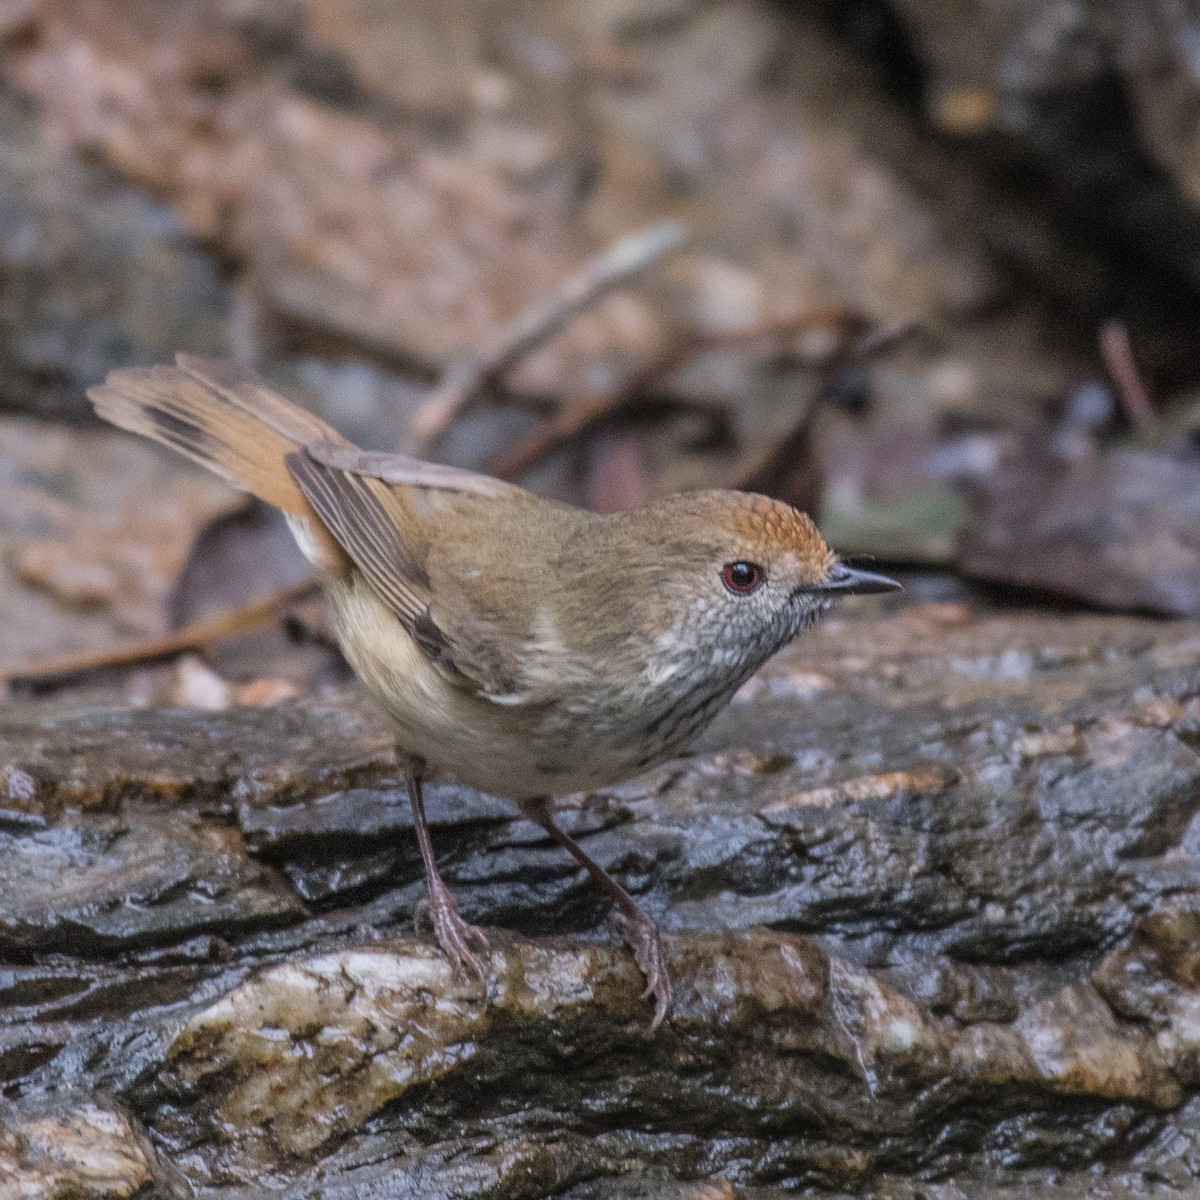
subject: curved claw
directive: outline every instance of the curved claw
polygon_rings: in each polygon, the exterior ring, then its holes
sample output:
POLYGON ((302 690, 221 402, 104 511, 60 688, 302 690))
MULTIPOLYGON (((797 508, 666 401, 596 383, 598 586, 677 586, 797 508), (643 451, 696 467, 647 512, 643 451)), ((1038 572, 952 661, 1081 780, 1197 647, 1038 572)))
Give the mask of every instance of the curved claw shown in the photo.
POLYGON ((418 903, 413 915, 415 929, 428 919, 438 943, 457 973, 464 973, 468 968, 486 984, 486 973, 482 962, 470 947, 473 942, 486 951, 490 944, 483 931, 464 920, 459 913, 456 900, 449 888, 443 885, 431 887, 429 896, 418 903))
POLYGON ((655 1032, 662 1024, 670 1010, 673 996, 672 988, 658 925, 640 909, 635 909, 633 913, 621 914, 620 922, 623 933, 634 954, 635 961, 645 976, 647 984, 641 996, 643 1000, 653 998, 655 1002, 655 1009, 649 1032, 655 1032))

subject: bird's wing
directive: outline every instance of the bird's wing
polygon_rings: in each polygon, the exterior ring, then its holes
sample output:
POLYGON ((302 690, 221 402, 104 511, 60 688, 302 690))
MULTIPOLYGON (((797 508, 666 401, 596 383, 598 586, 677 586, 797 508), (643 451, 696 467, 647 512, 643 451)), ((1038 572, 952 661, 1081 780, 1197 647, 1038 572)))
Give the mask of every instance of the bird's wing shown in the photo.
POLYGON ((499 495, 485 490, 490 482, 506 489, 509 485, 467 472, 387 455, 373 455, 324 443, 289 454, 285 460, 294 481, 335 539, 431 661, 451 682, 502 704, 519 694, 520 655, 501 652, 506 639, 487 636, 496 618, 475 610, 467 588, 460 591, 447 611, 438 618, 426 563, 429 546, 424 511, 430 489, 474 495, 499 495))
POLYGON ((468 493, 489 498, 500 498, 522 490, 511 484, 490 476, 455 467, 432 463, 401 455, 368 451, 327 441, 321 441, 306 446, 309 456, 324 466, 352 475, 373 478, 389 484, 468 493))

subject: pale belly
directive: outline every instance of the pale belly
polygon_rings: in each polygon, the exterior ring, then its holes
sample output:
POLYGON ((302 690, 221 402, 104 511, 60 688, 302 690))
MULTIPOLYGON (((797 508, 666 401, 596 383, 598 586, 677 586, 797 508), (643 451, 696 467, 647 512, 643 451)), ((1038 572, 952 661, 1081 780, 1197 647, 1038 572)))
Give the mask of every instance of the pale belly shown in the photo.
POLYGON ((331 586, 330 599, 342 649, 358 676, 394 723, 398 748, 483 791, 519 801, 583 791, 619 782, 670 756, 685 730, 675 729, 676 742, 651 748, 633 745, 616 730, 601 730, 592 722, 573 721, 571 737, 544 713, 522 705, 505 706, 472 694, 448 681, 406 633, 388 608, 366 587, 331 586))

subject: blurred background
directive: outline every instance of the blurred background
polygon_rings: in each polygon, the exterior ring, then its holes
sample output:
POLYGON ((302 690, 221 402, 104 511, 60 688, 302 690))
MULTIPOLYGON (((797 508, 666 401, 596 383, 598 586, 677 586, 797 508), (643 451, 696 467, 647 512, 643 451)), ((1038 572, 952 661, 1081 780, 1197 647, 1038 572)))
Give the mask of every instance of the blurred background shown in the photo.
POLYGON ((181 350, 244 360, 360 443, 477 467, 601 510, 621 508, 664 490, 713 485, 762 489, 811 510, 840 551, 908 572, 918 596, 1061 602, 1171 614, 1200 614, 1200 156, 1200 10, 1180 2, 991 4, 972 0, 580 0, 450 3, 445 0, 5 0, 0 12, 0 669, 10 687, 46 690, 90 676, 113 653, 134 666, 180 648, 207 650, 216 675, 124 677, 126 698, 188 700, 230 680, 274 699, 332 670, 302 563, 273 516, 159 450, 98 426, 83 393, 112 367, 165 361, 181 350))

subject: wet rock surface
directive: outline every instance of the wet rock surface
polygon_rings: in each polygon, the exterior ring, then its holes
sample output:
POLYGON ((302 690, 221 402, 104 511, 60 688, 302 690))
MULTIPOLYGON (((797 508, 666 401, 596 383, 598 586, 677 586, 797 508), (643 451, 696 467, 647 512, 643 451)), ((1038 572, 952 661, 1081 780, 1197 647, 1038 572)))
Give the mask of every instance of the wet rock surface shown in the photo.
POLYGON ((0 881, 0 1182, 20 1195, 128 1196, 193 1188, 215 1196, 308 1196, 769 1198, 804 1188, 881 1196, 1152 1195, 1187 1184, 1200 1158, 1200 856, 1200 625, 1125 618, 974 615, 958 604, 924 604, 828 623, 753 679, 695 753, 619 789, 567 802, 563 823, 663 921, 678 999, 671 1023, 651 1037, 637 968, 606 926, 606 907, 558 850, 503 802, 442 781, 429 790, 435 841, 468 918, 493 928, 486 983, 457 979, 410 919, 422 891, 419 857, 385 729, 354 692, 227 712, 0 707, 4 871, 0 881))
POLYGON ((120 1197, 154 1194, 172 1196, 187 1195, 187 1184, 160 1160, 142 1128, 119 1107, 85 1102, 49 1113, 20 1113, 6 1106, 0 1108, 0 1192, 7 1196, 120 1197))

